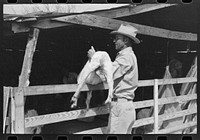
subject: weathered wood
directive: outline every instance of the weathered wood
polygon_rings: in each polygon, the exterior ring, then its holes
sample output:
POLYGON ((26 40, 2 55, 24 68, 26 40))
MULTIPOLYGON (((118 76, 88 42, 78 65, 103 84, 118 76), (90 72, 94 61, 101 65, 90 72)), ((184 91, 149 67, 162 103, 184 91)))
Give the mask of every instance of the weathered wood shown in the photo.
POLYGON ((154 133, 156 134, 158 131, 158 120, 159 122, 158 117, 158 79, 155 79, 154 82, 155 82, 154 85, 154 133))
POLYGON ((131 5, 118 8, 114 8, 109 10, 110 9, 102 10, 98 11, 90 12, 90 14, 95 15, 101 16, 104 17, 113 18, 117 18, 129 16, 143 13, 159 9, 168 7, 176 5, 177 4, 143 4, 141 5, 136 5, 138 6, 131 5))
MULTIPOLYGON (((31 70, 32 61, 36 46, 38 37, 39 35, 39 29, 33 29, 33 32, 30 32, 27 45, 26 44, 26 49, 24 58, 22 68, 21 73, 19 77, 19 81, 18 86, 21 87, 25 87, 29 86, 29 78, 31 70)), ((15 93, 14 97, 15 97, 16 108, 12 110, 15 110, 15 132, 18 134, 24 134, 25 125, 24 120, 24 111, 25 99, 27 98, 24 98, 24 90, 21 88, 19 88, 15 93)), ((14 103, 14 100, 13 101, 14 103)))
POLYGON ((109 108, 108 105, 106 106, 99 107, 95 108, 92 108, 87 111, 86 109, 78 110, 71 111, 67 112, 56 113, 47 115, 42 115, 34 117, 25 118, 25 128, 30 127, 41 125, 53 123, 64 121, 76 119, 81 118, 89 117, 97 115, 106 114, 110 113, 109 112, 109 108))
POLYGON ((21 73, 19 77, 19 82, 18 86, 20 87, 24 87, 29 86, 29 77, 31 70, 32 61, 36 46, 38 37, 39 35, 39 29, 34 29, 32 34, 31 32, 29 35, 28 42, 26 46, 25 56, 24 57, 21 73))
POLYGON ((22 88, 19 88, 17 92, 14 94, 15 100, 15 133, 18 134, 24 134, 24 127, 25 129, 24 124, 24 93, 22 88))
POLYGON ((173 84, 188 83, 197 82, 197 78, 195 77, 186 77, 184 78, 178 78, 164 79, 159 79, 158 84, 160 85, 173 84))
MULTIPOLYGON (((197 113, 197 110, 188 110, 190 109, 186 110, 180 111, 174 113, 159 115, 159 122, 160 122, 176 118, 184 116, 193 114, 197 113)), ((154 117, 150 117, 146 118, 137 120, 136 121, 133 126, 133 128, 134 128, 150 124, 153 124, 154 122, 154 117)))
MULTIPOLYGON (((158 105, 168 104, 171 103, 176 103, 174 102, 182 103, 190 100, 194 100, 197 99, 197 94, 192 94, 190 95, 185 95, 173 97, 161 98, 158 99, 158 105)), ((147 100, 134 102, 134 106, 136 109, 140 108, 149 107, 154 105, 154 102, 152 98, 151 100, 147 100)))
MULTIPOLYGON (((25 95, 26 96, 39 95, 52 94, 61 93, 74 92, 77 88, 77 84, 63 84, 61 85, 50 85, 38 86, 34 86, 24 87, 25 95)), ((186 83, 191 82, 197 82, 197 78, 178 78, 176 79, 159 79, 158 82, 159 85, 172 84, 186 83)), ((108 89, 108 88, 107 84, 100 84, 93 86, 86 85, 80 90, 82 91, 95 90, 99 90, 108 89)), ((138 86, 139 87, 149 86, 153 86, 153 80, 140 80, 138 86)), ((14 91, 16 91, 18 87, 14 87, 14 91)))
MULTIPOLYGON (((192 122, 186 123, 185 123, 181 125, 177 126, 175 126, 172 128, 163 129, 157 132, 156 134, 167 134, 181 130, 182 130, 186 128, 193 127, 191 126, 196 126, 197 125, 197 121, 192 122)), ((153 133, 147 133, 150 134, 155 134, 153 133)))
POLYGON ((197 41, 197 34, 174 31, 159 28, 143 25, 137 24, 135 23, 118 20, 112 19, 105 17, 98 16, 89 14, 81 14, 77 15, 74 15, 61 17, 52 19, 53 20, 59 21, 63 22, 76 24, 89 26, 101 28, 105 29, 116 30, 120 27, 121 24, 129 24, 137 28, 138 30, 138 34, 148 35, 158 37, 166 38, 171 39, 184 40, 193 41, 197 41))
POLYGON ((7 114, 8 110, 8 104, 10 93, 10 88, 8 87, 3 87, 3 94, 4 92, 3 100, 3 133, 5 133, 6 119, 7 114))
MULTIPOLYGON (((90 14, 104 17, 113 18, 118 18, 128 16, 139 14, 150 11, 159 9, 176 5, 177 4, 145 4, 136 6, 131 5, 118 8, 115 8, 103 10, 88 12, 84 12, 90 14)), ((32 24, 32 27, 43 29, 47 29, 61 27, 73 25, 73 24, 66 23, 62 23, 57 21, 52 21, 52 20, 48 18, 46 19, 42 19, 38 21, 37 22, 32 24)), ((80 14, 79 12, 78 14, 80 14)))
MULTIPOLYGON (((183 110, 185 111, 181 111, 174 113, 167 114, 161 115, 159 115, 159 120, 162 121, 163 121, 175 118, 180 117, 184 115, 188 115, 192 114, 197 113, 197 110, 183 110)), ((152 117, 148 117, 150 118, 139 119, 141 120, 136 120, 133 126, 133 128, 134 128, 150 124, 153 124, 154 122, 154 118, 152 117)), ((102 130, 104 130, 108 127, 106 125, 105 127, 97 128, 83 131, 79 132, 74 133, 76 134, 102 134, 102 130)))
POLYGON ((11 91, 11 134, 14 134, 15 132, 15 112, 16 114, 15 109, 15 102, 13 88, 11 91))

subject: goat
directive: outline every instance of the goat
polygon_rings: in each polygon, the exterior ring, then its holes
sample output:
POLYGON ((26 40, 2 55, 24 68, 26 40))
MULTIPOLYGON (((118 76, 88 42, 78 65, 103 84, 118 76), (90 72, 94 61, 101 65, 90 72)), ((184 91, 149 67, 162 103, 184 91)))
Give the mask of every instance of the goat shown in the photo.
MULTIPOLYGON (((96 85, 102 82, 107 82, 109 90, 108 92, 108 96, 105 102, 105 104, 110 103, 113 96, 113 77, 112 66, 112 62, 107 52, 103 51, 98 51, 96 52, 95 52, 91 59, 89 59, 83 68, 78 77, 78 85, 77 89, 75 93, 71 99, 71 102, 73 102, 71 106, 71 108, 75 108, 77 106, 77 102, 80 92, 81 88, 86 84, 96 85)), ((86 107, 88 111, 89 107, 90 100, 92 96, 92 91, 87 92, 86 107)))

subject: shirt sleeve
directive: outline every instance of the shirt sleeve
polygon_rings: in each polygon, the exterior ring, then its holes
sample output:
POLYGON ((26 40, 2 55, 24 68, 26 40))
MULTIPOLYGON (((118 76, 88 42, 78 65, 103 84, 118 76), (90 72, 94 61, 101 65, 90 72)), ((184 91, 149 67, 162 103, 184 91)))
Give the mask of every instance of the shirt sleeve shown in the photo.
POLYGON ((126 73, 127 73, 127 71, 131 68, 131 64, 130 59, 126 56, 119 56, 113 63, 113 79, 115 80, 121 77, 126 73))

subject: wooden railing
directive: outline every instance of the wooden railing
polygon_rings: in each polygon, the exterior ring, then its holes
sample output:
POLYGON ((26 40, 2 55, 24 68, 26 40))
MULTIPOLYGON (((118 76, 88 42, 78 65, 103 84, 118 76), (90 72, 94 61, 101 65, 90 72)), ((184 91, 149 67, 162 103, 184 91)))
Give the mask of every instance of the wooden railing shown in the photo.
MULTIPOLYGON (((40 86, 18 87, 9 87, 12 97, 11 95, 12 101, 11 99, 12 104, 11 117, 15 123, 11 123, 12 125, 11 127, 15 130, 14 133, 23 134, 25 128, 54 123, 76 119, 105 114, 109 114, 109 109, 108 105, 103 106, 94 108, 91 108, 88 110, 83 109, 57 113, 42 115, 37 116, 33 117, 29 117, 24 119, 19 117, 20 118, 15 117, 17 113, 15 110, 24 109, 24 96, 47 95, 51 94, 64 93, 75 92, 76 88, 77 88, 77 84, 71 84, 69 85, 65 84, 60 85, 50 85, 40 86), (24 94, 18 94, 22 92, 24 94), (18 106, 16 106, 16 101, 17 103, 18 106)), ((154 116, 152 117, 142 119, 138 120, 137 119, 132 128, 142 126, 149 124, 154 124, 154 133, 169 133, 173 132, 197 125, 197 122, 193 122, 185 123, 180 126, 168 129, 158 130, 158 125, 159 121, 162 121, 171 119, 197 113, 197 109, 191 110, 184 110, 169 114, 158 115, 158 105, 159 105, 177 102, 182 103, 185 101, 194 100, 198 99, 196 94, 186 95, 174 97, 162 98, 158 99, 158 86, 160 85, 175 84, 184 83, 197 82, 197 78, 178 78, 174 79, 164 79, 144 80, 140 80, 138 87, 154 86, 154 100, 149 100, 134 102, 135 109, 147 107, 154 106, 154 116)), ((108 86, 105 84, 101 84, 94 86, 84 86, 81 91, 108 89, 108 86)), ((101 133, 102 129, 107 128, 105 127, 103 128, 98 128, 90 130, 79 132, 76 134, 83 134, 92 133, 94 134, 101 133)), ((8 88, 4 88, 7 90, 3 91, 8 93, 8 88)), ((20 114, 23 115, 25 114, 20 114)))

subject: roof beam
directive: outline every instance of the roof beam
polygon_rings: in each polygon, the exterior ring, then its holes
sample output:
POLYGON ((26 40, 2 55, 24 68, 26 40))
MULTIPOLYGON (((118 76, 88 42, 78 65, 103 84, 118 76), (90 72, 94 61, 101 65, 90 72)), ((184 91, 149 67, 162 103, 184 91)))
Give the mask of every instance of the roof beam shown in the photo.
POLYGON ((101 28, 106 29, 114 30, 118 29, 121 24, 129 24, 137 28, 139 34, 148 35, 158 37, 166 38, 171 39, 184 40, 193 41, 197 41, 197 34, 180 32, 176 31, 167 30, 165 29, 159 28, 143 25, 138 24, 130 22, 123 21, 99 16, 87 14, 81 14, 77 15, 74 15, 56 18, 52 19, 54 20, 67 23, 71 23, 76 24, 89 26, 101 28))
POLYGON ((136 6, 132 5, 126 6, 119 8, 107 10, 104 10, 95 12, 91 12, 91 14, 105 17, 112 18, 118 18, 128 16, 134 15, 142 13, 151 11, 159 9, 168 7, 176 5, 177 4, 143 4, 141 5, 136 6))
MULTIPOLYGON (((159 9, 176 5, 177 4, 144 4, 142 5, 136 6, 132 5, 126 6, 115 8, 103 10, 87 12, 84 13, 86 14, 90 13, 88 14, 96 15, 109 18, 117 18, 129 16, 138 14, 155 10, 159 9)), ((68 26, 72 24, 62 23, 56 22, 51 20, 48 18, 49 19, 40 20, 33 24, 32 26, 36 28, 46 29, 59 27, 68 26)), ((81 13, 79 13, 75 15, 79 15, 81 13)))

